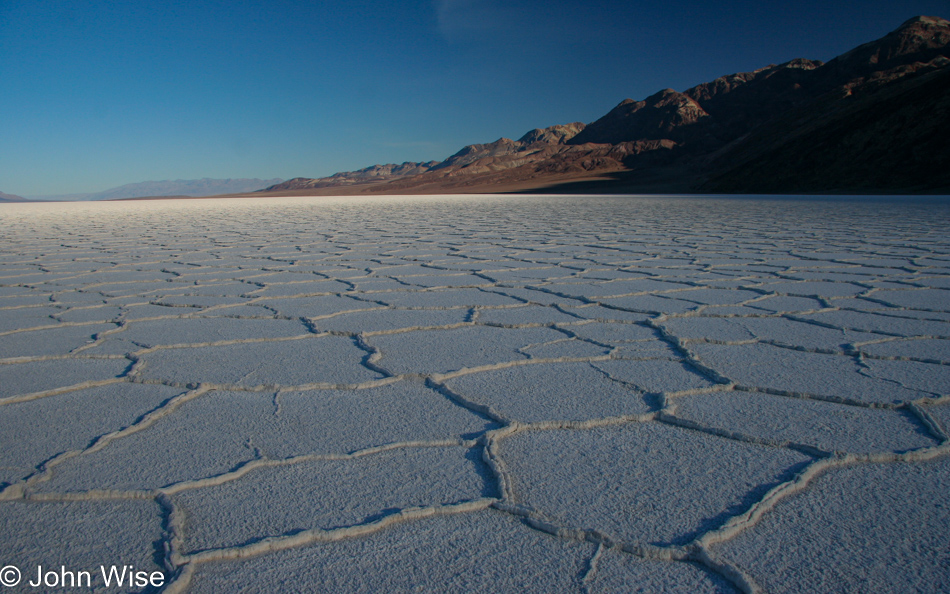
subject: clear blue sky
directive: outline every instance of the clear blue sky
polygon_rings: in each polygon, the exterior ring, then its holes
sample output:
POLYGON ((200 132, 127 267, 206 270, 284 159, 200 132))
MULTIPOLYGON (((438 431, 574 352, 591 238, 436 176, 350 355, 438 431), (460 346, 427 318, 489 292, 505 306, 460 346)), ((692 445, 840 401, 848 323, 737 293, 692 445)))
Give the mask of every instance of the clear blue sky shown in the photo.
POLYGON ((882 36, 918 13, 950 18, 950 1, 885 0, 771 2, 767 1, 511 0, 340 0, 336 2, 275 0, 0 0, 0 191, 23 195, 92 192, 131 182, 168 179, 321 176, 378 163, 443 159, 466 144, 519 136, 532 128, 576 121, 592 122, 625 98, 642 99, 662 88, 684 89, 722 75, 801 57, 827 60, 859 44, 882 36))

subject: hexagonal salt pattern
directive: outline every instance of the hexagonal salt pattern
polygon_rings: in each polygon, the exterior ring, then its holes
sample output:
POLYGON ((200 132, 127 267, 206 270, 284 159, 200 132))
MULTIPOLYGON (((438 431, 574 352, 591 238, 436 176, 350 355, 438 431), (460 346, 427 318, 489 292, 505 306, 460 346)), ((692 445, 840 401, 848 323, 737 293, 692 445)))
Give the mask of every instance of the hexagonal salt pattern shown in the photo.
POLYGON ((435 196, 267 199, 0 205, 0 567, 5 580, 15 566, 27 580, 52 569, 45 591, 69 591, 64 572, 88 571, 102 591, 245 592, 693 592, 938 591, 946 588, 950 406, 950 206, 943 200, 435 196), (104 587, 98 565, 131 566, 163 583, 104 587))

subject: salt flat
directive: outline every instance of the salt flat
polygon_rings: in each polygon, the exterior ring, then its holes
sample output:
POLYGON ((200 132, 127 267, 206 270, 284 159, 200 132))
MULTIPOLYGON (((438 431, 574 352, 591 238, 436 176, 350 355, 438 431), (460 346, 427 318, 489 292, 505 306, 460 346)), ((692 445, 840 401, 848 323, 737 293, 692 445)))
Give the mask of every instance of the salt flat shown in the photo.
POLYGON ((13 591, 67 592, 85 570, 95 591, 231 592, 950 592, 950 202, 944 199, 433 196, 265 199, 1 205, 0 224, 0 579, 13 591), (105 587, 99 566, 131 566, 156 581, 105 587))

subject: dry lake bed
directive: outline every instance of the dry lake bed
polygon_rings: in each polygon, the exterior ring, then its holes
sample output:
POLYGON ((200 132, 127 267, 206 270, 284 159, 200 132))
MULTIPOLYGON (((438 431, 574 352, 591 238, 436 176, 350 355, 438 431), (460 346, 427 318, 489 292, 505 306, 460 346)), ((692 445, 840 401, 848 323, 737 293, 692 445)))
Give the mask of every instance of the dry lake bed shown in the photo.
POLYGON ((750 199, 626 197, 434 197, 311 198, 0 205, 0 580, 9 592, 799 592, 933 592, 950 590, 950 205, 946 199, 750 199))

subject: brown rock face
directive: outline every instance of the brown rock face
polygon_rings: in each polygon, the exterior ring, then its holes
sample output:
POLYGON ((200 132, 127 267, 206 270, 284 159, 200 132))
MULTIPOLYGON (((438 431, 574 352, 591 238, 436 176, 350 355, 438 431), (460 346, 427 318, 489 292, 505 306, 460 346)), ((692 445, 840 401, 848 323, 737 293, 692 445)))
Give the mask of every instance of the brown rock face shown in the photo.
POLYGON ((421 174, 439 162, 436 161, 422 163, 406 162, 398 165, 394 164, 376 165, 355 171, 337 173, 329 177, 316 179, 298 177, 269 187, 262 191, 268 192, 330 187, 358 184, 383 182, 403 177, 421 174))
POLYGON ((670 89, 665 89, 642 101, 625 100, 603 117, 588 126, 568 142, 572 144, 599 143, 617 144, 622 142, 642 140, 682 139, 684 135, 682 128, 696 123, 709 115, 696 101, 687 95, 670 89))
POLYGON ((537 128, 527 133, 518 141, 525 146, 528 146, 537 142, 549 144, 565 144, 586 128, 584 123, 578 122, 573 123, 564 125, 556 125, 548 128, 542 129, 537 128))
POLYGON ((947 56, 947 45, 950 41, 950 21, 935 17, 917 16, 903 23, 899 28, 878 40, 864 44, 828 62, 817 77, 819 90, 827 90, 832 87, 844 84, 855 79, 865 79, 875 74, 917 62, 928 63, 940 56, 947 56))

